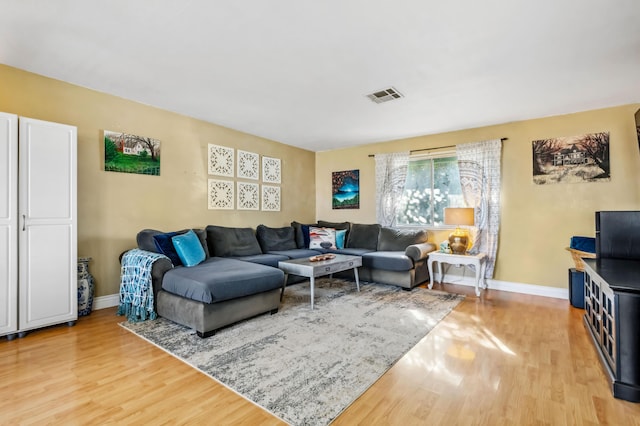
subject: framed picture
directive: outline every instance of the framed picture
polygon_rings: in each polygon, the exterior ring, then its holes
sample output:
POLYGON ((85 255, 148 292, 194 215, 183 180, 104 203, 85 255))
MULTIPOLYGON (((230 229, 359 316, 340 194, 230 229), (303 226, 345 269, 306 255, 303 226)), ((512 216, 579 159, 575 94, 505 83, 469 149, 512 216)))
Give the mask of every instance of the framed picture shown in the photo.
POLYGON ((258 154, 240 150, 237 150, 237 177, 241 178, 257 180, 259 179, 259 156, 258 154))
POLYGON ((266 183, 281 183, 281 160, 277 158, 267 157, 262 157, 262 171, 263 169, 262 181, 266 183))
POLYGON ((262 185, 262 211, 280 211, 281 203, 281 194, 279 186, 262 185))
POLYGON ((104 151, 105 155, 104 170, 108 171, 152 175, 156 176, 160 175, 160 141, 155 139, 131 134, 110 131, 104 130, 104 151))
POLYGON ((234 210, 234 182, 228 180, 208 179, 208 208, 211 209, 234 210))
POLYGON ((359 209, 359 170, 351 170, 347 171, 332 172, 332 209, 359 209))
POLYGON ((567 137, 562 137, 538 140, 532 141, 533 175, 533 182, 538 185, 560 183, 571 183, 605 181, 610 181, 609 142, 609 132, 599 132, 567 137))
POLYGON ((238 210, 259 210, 259 185, 255 183, 237 182, 237 206, 238 210))
POLYGON ((208 174, 213 175, 229 177, 234 177, 234 149, 232 148, 212 144, 208 144, 208 174))

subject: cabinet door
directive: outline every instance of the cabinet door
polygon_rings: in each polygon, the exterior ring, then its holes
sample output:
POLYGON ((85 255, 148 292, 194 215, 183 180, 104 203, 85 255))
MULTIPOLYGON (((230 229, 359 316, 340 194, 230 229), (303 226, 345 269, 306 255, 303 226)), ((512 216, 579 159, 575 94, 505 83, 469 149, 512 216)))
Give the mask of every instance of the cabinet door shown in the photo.
POLYGON ((19 234, 19 330, 25 330, 77 319, 77 245, 76 212, 77 206, 76 193, 77 169, 76 148, 77 132, 76 127, 20 117, 19 141, 19 211, 21 224, 19 234))
POLYGON ((18 289, 17 276, 18 259, 17 246, 17 229, 18 223, 17 219, 18 163, 17 116, 12 114, 0 113, 0 335, 6 335, 17 331, 17 293, 18 289))

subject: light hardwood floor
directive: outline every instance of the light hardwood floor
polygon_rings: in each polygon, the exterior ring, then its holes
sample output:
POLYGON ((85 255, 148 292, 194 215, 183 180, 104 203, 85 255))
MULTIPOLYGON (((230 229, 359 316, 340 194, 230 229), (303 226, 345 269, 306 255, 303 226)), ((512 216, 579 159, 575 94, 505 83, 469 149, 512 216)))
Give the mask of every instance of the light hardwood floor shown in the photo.
MULTIPOLYGON (((571 308, 569 301, 488 290, 477 299, 469 286, 436 285, 441 290, 466 294, 467 298, 335 421, 334 425, 596 425, 640 425, 640 405, 613 398, 594 348, 582 323, 582 310, 571 308)), ((30 333, 25 338, 9 341, 0 337, 0 424, 95 424, 215 424, 280 425, 281 421, 209 378, 117 325, 123 318, 115 316, 115 309, 104 309, 81 318, 75 327, 58 326, 30 333)))

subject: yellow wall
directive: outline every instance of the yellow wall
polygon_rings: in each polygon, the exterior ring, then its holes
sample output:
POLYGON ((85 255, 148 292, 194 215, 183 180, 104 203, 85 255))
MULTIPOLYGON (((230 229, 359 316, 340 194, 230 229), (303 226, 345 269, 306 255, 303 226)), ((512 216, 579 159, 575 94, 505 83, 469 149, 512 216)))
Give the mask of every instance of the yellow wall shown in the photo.
MULTIPOLYGON (((333 221, 344 220, 361 223, 375 223, 375 179, 374 160, 368 154, 436 147, 504 137, 502 156, 501 223, 498 253, 494 280, 567 288, 567 268, 574 266, 569 253, 564 250, 573 235, 594 236, 594 212, 600 210, 640 210, 640 156, 636 135, 634 115, 640 105, 636 104, 579 113, 511 123, 374 144, 352 148, 316 153, 316 215, 318 219, 333 221), (569 136, 602 131, 610 132, 611 181, 607 182, 545 185, 535 185, 532 180, 532 141, 552 137, 569 136), (331 210, 331 171, 360 169, 360 210, 331 210)), ((439 232, 432 238, 436 243, 444 240, 448 232, 439 232)))
POLYGON ((191 227, 202 227, 210 224, 254 227, 261 223, 270 226, 287 226, 291 220, 313 221, 315 213, 315 198, 300 195, 314 192, 315 166, 314 153, 173 113, 51 79, 6 66, 0 64, 0 111, 28 117, 74 125, 78 127, 78 255, 93 257, 90 268, 96 280, 96 296, 118 294, 119 272, 118 256, 121 252, 135 246, 135 235, 142 228, 152 228, 168 231, 191 227), (207 210, 207 146, 209 142, 282 159, 282 197, 281 212, 207 210), (161 177, 103 171, 104 152, 102 130, 120 131, 159 139, 161 143, 161 177))

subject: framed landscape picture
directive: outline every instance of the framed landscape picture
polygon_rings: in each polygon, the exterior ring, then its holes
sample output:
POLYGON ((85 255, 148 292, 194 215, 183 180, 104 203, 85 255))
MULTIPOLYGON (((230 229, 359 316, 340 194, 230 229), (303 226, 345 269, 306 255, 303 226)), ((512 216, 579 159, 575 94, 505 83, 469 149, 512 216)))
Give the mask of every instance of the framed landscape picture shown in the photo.
POLYGON ((104 130, 104 151, 105 155, 104 170, 108 171, 151 175, 160 176, 160 141, 155 139, 136 135, 104 130))
POLYGON ((359 170, 351 170, 347 171, 332 172, 332 209, 359 209, 359 170))

